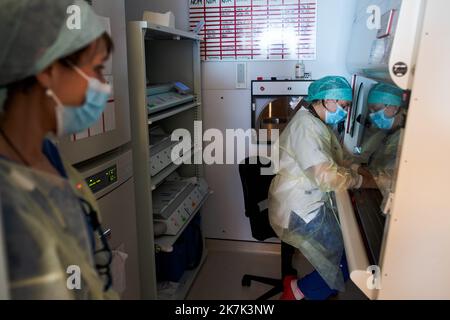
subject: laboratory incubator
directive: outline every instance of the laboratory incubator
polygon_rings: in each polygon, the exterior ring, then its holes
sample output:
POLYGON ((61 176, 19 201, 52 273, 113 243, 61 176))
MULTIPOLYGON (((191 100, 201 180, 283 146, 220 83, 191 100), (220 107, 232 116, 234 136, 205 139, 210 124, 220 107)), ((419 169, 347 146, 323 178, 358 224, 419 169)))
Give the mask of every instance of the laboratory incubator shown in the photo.
POLYGON ((254 143, 268 144, 272 143, 271 136, 272 130, 278 130, 280 135, 298 110, 299 104, 308 94, 308 87, 314 81, 298 80, 254 80, 252 83, 251 100, 252 112, 252 128, 254 129, 253 140, 254 143), (259 130, 266 130, 267 135, 261 135, 259 130))

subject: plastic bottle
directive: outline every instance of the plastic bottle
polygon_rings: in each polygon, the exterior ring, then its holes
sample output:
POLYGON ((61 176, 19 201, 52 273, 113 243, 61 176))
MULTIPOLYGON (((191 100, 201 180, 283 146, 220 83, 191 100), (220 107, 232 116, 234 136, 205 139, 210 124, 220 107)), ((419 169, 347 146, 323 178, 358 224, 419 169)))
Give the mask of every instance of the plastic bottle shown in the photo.
POLYGON ((303 79, 305 74, 305 66, 303 62, 304 61, 298 61, 296 65, 295 66, 295 78, 298 79, 303 79))

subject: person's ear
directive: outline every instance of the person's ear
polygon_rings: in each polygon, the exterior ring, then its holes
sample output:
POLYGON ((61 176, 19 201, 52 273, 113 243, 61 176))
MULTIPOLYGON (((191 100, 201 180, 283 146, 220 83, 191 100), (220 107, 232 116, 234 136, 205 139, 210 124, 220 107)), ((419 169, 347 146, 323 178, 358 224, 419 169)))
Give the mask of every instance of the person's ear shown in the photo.
POLYGON ((37 81, 42 87, 47 89, 52 87, 54 81, 56 69, 56 65, 54 62, 53 64, 49 66, 35 76, 37 80, 37 81))

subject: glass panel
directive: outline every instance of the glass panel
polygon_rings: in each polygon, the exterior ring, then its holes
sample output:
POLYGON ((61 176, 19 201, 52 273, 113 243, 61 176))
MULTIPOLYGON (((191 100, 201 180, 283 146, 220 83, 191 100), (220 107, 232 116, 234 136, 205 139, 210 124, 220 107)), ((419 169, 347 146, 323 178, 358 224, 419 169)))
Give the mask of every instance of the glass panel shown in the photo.
POLYGON ((401 149, 400 142, 401 144, 408 109, 404 106, 397 106, 386 104, 390 101, 395 102, 392 98, 392 92, 386 92, 387 96, 383 97, 383 92, 380 94, 369 94, 369 99, 384 101, 379 103, 371 103, 365 102, 364 111, 366 121, 360 121, 365 123, 361 141, 356 158, 357 162, 364 164, 373 176, 384 198, 386 198, 393 190, 398 167, 398 161, 401 149))

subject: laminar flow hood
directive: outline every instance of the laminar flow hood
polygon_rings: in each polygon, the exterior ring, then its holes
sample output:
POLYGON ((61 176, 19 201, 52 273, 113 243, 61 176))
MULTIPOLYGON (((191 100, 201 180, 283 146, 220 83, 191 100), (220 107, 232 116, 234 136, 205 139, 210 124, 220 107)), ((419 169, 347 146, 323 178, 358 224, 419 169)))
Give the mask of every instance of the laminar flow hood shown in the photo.
POLYGON ((350 73, 376 80, 393 83, 405 90, 410 90, 412 86, 418 50, 422 28, 422 23, 425 5, 425 0, 360 0, 357 5, 347 59, 347 67, 350 73))

